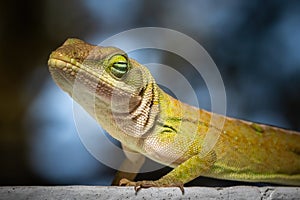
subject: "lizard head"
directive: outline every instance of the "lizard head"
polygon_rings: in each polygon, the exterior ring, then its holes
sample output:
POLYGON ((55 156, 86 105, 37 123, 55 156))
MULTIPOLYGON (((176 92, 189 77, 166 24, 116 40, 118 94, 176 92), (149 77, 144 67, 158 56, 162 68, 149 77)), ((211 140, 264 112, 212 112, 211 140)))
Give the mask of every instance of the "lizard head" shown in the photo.
POLYGON ((62 46, 52 52, 48 60, 49 70, 54 80, 59 87, 67 93, 93 116, 100 117, 107 115, 111 116, 111 111, 120 115, 124 118, 124 114, 131 115, 131 118, 135 120, 137 124, 141 124, 141 120, 145 121, 150 112, 151 106, 158 103, 153 103, 156 99, 155 88, 153 90, 154 80, 148 69, 134 60, 129 58, 125 52, 115 47, 104 47, 92 45, 78 39, 69 39, 64 42, 62 46))
POLYGON ((50 72, 56 84, 66 92, 73 96, 75 95, 76 90, 80 91, 82 97, 82 93, 84 90, 84 94, 91 93, 97 98, 101 99, 103 103, 110 104, 111 98, 113 97, 118 99, 118 103, 122 103, 122 101, 130 100, 130 107, 134 106, 138 104, 148 81, 149 77, 144 75, 149 73, 147 69, 133 60, 128 58, 127 54, 123 51, 114 47, 105 47, 90 45, 81 40, 72 38, 65 41, 63 45, 51 53, 48 63, 50 72))

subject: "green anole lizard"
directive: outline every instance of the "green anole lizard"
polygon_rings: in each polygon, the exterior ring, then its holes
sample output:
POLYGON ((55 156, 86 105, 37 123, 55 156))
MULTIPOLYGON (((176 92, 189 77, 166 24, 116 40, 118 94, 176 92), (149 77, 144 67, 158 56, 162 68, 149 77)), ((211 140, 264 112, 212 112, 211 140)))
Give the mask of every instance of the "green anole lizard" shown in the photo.
POLYGON ((128 57, 126 53, 117 48, 96 46, 88 44, 78 39, 67 39, 63 45, 51 53, 48 63, 51 74, 57 85, 71 96, 89 113, 93 116, 96 120, 111 136, 120 141, 125 148, 141 154, 162 164, 172 166, 173 170, 159 179, 154 181, 150 180, 133 182, 127 179, 122 179, 119 185, 134 186, 136 190, 149 187, 178 186, 183 190, 183 185, 199 176, 204 176, 230 180, 276 183, 287 185, 300 185, 300 136, 299 132, 292 131, 270 126, 245 121, 219 115, 220 120, 224 120, 224 126, 220 129, 210 124, 212 113, 188 105, 173 98, 160 89, 147 68, 136 61, 128 57), (216 133, 220 135, 214 147, 202 155, 201 151, 204 147, 203 140, 207 133, 211 134, 216 133), (74 94, 75 86, 78 94, 74 94))

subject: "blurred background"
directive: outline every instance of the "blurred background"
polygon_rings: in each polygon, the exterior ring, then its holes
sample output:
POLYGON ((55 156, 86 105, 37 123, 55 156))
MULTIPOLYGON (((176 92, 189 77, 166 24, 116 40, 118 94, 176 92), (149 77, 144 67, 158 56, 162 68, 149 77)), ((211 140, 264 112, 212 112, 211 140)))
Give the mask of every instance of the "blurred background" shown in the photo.
MULTIPOLYGON (((97 44, 115 34, 133 28, 153 26, 173 29, 188 35, 202 44, 216 63, 224 81, 227 97, 227 115, 238 118, 269 124, 300 131, 300 2, 295 0, 286 1, 278 0, 262 1, 258 0, 246 1, 230 0, 226 1, 216 0, 185 0, 146 1, 142 0, 113 0, 107 1, 87 0, 83 1, 75 0, 13 1, 0 1, 0 85, 1 89, 0 108, 0 185, 48 185, 81 184, 109 185, 115 172, 99 162, 91 156, 80 141, 73 121, 72 100, 53 83, 47 68, 47 60, 50 53, 70 37, 76 37, 91 43, 97 44)), ((165 52, 147 50, 136 54, 137 59, 142 62, 158 62, 177 67, 179 71, 183 68, 183 61, 165 52), (147 60, 139 60, 143 55, 147 60)), ((193 73, 185 73, 186 78, 191 82, 198 93, 200 106, 209 110, 209 98, 202 85, 193 78, 193 73)), ((204 185, 213 180, 201 179, 200 184, 204 185)), ((148 174, 149 178, 153 179, 155 175, 148 174)), ((228 185, 240 183, 224 182, 228 185)), ((219 185, 219 182, 211 184, 219 185)))

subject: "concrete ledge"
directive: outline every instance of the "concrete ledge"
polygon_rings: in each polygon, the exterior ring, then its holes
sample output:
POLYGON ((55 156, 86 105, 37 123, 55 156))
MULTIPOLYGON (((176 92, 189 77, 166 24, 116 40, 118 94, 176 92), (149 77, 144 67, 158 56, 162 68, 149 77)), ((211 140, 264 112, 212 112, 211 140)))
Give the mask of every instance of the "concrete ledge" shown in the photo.
POLYGON ((77 199, 94 200, 106 199, 104 200, 113 199, 187 199, 231 199, 261 199, 265 200, 274 199, 300 199, 300 187, 263 187, 241 186, 219 188, 207 187, 186 187, 184 196, 181 192, 179 188, 155 188, 143 189, 136 194, 132 187, 84 186, 21 186, 11 187, 7 186, 5 187, 0 187, 0 199, 29 199, 33 200, 48 199, 77 199))

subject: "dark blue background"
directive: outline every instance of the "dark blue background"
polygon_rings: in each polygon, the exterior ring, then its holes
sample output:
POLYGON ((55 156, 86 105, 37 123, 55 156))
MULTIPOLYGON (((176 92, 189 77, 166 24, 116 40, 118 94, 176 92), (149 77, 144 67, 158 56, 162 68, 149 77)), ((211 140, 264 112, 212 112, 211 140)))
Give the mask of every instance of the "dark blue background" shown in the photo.
MULTIPOLYGON (((0 52, 0 85, 1 89, 0 108, 0 153, 1 157, 0 174, 0 185, 25 185, 90 184, 109 185, 114 172, 100 163, 89 154, 79 140, 73 120, 71 99, 54 84, 47 69, 47 60, 50 52, 62 44, 64 40, 70 37, 78 37, 88 42, 97 44, 108 37, 120 32, 133 28, 150 26, 170 28, 185 33, 203 45, 218 66, 225 84, 227 96, 227 112, 229 116, 270 124, 300 131, 300 2, 276 0, 264 1, 255 0, 249 1, 230 0, 226 1, 166 0, 162 1, 124 0, 96 1, 98 0, 72 1, 47 0, 43 1, 33 0, 31 1, 5 1, 0 3, 0 52)), ((141 53, 141 58, 146 55, 153 55, 153 60, 148 56, 147 62, 160 62, 176 67, 180 70, 181 64, 173 55, 149 50, 141 53)), ((187 78, 195 88, 202 88, 188 71, 187 78)), ((203 97, 202 107, 209 109, 208 97, 203 97)))

